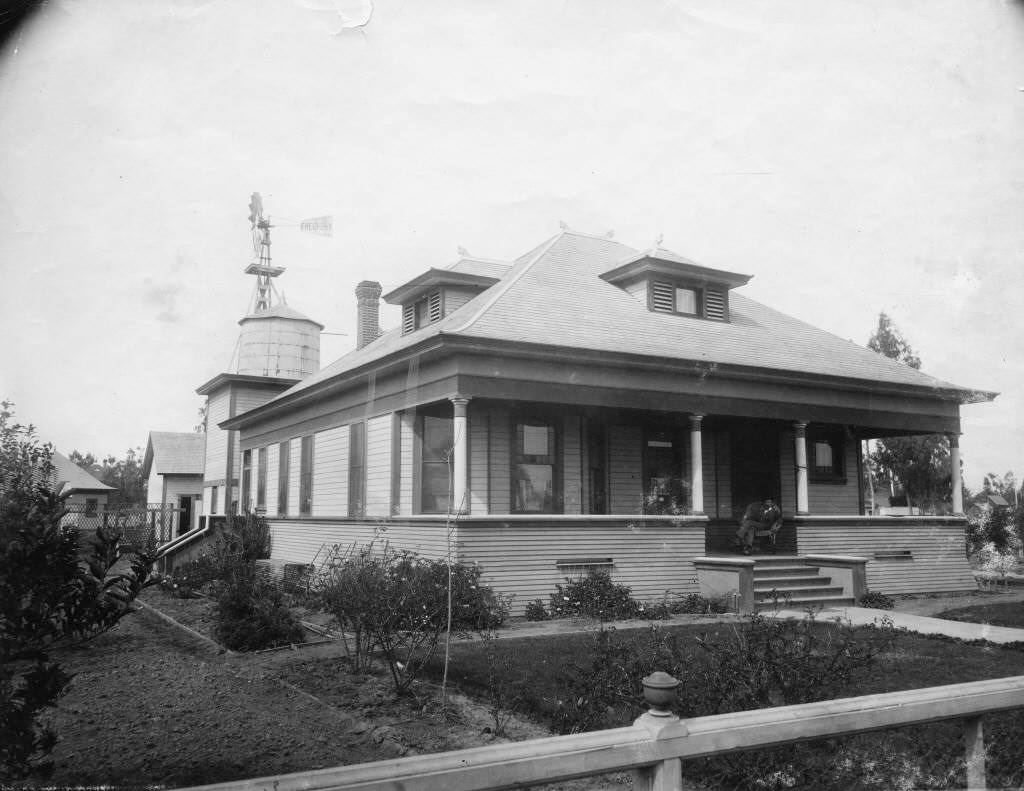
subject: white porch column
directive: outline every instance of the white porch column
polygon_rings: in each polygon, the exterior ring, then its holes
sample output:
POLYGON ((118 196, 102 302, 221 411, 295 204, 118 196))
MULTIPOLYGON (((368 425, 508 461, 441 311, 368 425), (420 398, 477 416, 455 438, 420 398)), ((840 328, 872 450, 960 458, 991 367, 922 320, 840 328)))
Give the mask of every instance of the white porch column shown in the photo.
POLYGON ((959 443, 959 438, 957 434, 947 434, 949 446, 951 471, 952 497, 952 505, 954 514, 963 514, 962 480, 961 475, 959 443))
POLYGON ((451 509, 452 513, 466 513, 469 509, 468 496, 469 492, 468 423, 467 414, 468 398, 458 396, 450 399, 453 405, 453 438, 454 442, 453 453, 453 501, 451 509))
POLYGON ((693 414, 689 416, 690 426, 690 459, 691 481, 691 509, 694 514, 704 514, 702 466, 702 436, 701 427, 703 415, 693 414))
POLYGON ((809 514, 809 508, 806 436, 807 421, 798 421, 793 423, 794 433, 794 447, 795 453, 797 514, 809 514))

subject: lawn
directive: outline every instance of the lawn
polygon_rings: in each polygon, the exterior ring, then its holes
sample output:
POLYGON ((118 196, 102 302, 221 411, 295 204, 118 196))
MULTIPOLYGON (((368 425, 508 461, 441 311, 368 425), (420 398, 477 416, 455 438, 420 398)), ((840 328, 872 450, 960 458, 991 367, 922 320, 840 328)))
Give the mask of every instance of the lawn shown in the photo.
POLYGON ((1024 628, 1024 602, 1018 601, 975 605, 947 610, 935 616, 943 619, 985 624, 996 626, 1016 628, 1024 628))

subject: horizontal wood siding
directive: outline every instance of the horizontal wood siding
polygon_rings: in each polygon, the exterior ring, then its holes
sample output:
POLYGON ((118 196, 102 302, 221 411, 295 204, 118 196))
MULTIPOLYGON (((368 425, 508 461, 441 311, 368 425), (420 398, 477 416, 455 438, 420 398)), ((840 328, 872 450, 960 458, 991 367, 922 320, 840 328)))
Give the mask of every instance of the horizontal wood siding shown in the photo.
POLYGON ((273 390, 265 388, 247 388, 243 386, 236 386, 235 390, 236 396, 234 414, 239 415, 253 409, 266 403, 279 394, 273 390))
POLYGON ((386 540, 392 547, 409 550, 429 558, 444 558, 447 553, 447 534, 443 523, 407 524, 361 520, 336 520, 325 521, 269 519, 273 538, 271 558, 296 563, 310 563, 322 548, 337 544, 347 547, 353 544, 364 545, 376 540, 381 542, 386 540))
POLYGON ((166 482, 164 487, 165 495, 164 503, 177 507, 181 496, 202 496, 202 486, 201 475, 170 475, 164 476, 166 482))
POLYGON ((470 486, 470 513, 479 515, 488 514, 489 457, 490 453, 489 430, 489 412, 485 409, 474 407, 471 403, 468 416, 470 433, 469 442, 470 458, 469 462, 470 486))
POLYGON ((484 581, 501 593, 514 594, 513 615, 521 615, 528 603, 538 598, 547 603, 557 584, 565 582, 564 573, 557 568, 556 561, 577 558, 613 558, 612 577, 615 582, 629 585, 635 598, 651 601, 659 600, 668 591, 672 596, 699 592, 692 559, 704 553, 704 524, 673 525, 611 524, 597 522, 583 525, 522 524, 514 523, 477 525, 460 523, 458 527, 458 553, 461 560, 481 564, 484 581))
POLYGON ((404 516, 413 514, 414 447, 416 414, 415 409, 409 409, 401 413, 401 461, 400 508, 399 513, 404 516))
MULTIPOLYGON (((229 415, 229 390, 225 388, 208 397, 207 425, 210 429, 207 433, 205 454, 204 481, 216 481, 224 478, 226 469, 227 455, 227 444, 228 433, 217 428, 218 423, 228 419, 229 415)), ((219 513, 223 513, 221 496, 221 501, 218 505, 219 513)), ((225 487, 221 483, 220 490, 222 495, 225 487)))
POLYGON ((266 513, 268 517, 277 515, 278 491, 279 445, 275 443, 267 446, 266 510, 266 513))
POLYGON ((389 516, 390 510, 392 427, 393 421, 391 413, 367 419, 366 431, 366 516, 389 516))
POLYGON ((564 497, 563 502, 563 513, 568 514, 583 514, 583 479, 581 437, 581 419, 575 415, 567 415, 563 422, 563 431, 564 435, 563 446, 562 472, 564 497))
POLYGON ((618 426, 609 426, 608 433, 609 461, 609 502, 610 512, 614 514, 641 514, 643 509, 642 452, 642 428, 635 426, 618 426))
POLYGON ((847 439, 844 444, 844 455, 845 483, 820 483, 810 482, 808 487, 809 509, 810 513, 816 515, 858 515, 860 511, 860 502, 858 488, 858 461, 857 456, 859 444, 856 440, 847 439))
POLYGON ((834 554, 864 557, 868 559, 866 568, 868 589, 891 595, 901 594, 975 590, 977 586, 965 557, 965 540, 963 524, 942 524, 894 519, 873 524, 799 523, 796 528, 799 554, 834 554), (895 553, 910 550, 911 559, 875 559, 875 553, 895 553))
POLYGON ((343 426, 316 433, 314 437, 313 496, 312 516, 316 517, 327 516, 341 516, 347 514, 348 506, 348 449, 349 427, 343 426))
POLYGON ((509 415, 506 409, 492 409, 491 413, 490 428, 490 505, 492 514, 508 514, 510 509, 510 456, 509 415))

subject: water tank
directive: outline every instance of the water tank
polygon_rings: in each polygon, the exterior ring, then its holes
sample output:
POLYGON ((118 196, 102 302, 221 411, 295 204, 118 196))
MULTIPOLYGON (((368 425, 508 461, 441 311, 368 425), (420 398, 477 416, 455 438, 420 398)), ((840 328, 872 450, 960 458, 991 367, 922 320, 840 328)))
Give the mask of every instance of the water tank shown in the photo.
POLYGON ((310 319, 286 304, 276 304, 264 310, 257 310, 239 321, 241 328, 238 355, 238 374, 300 379, 317 372, 320 366, 320 333, 324 326, 310 319))

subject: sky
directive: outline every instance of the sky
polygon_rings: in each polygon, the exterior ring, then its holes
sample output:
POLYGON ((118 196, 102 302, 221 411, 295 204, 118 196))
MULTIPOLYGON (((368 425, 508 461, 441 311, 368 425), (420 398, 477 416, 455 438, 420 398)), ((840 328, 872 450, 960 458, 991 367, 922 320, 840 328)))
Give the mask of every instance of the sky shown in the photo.
MULTIPOLYGON (((976 488, 986 472, 1024 471, 1024 429, 1019 422, 1024 378, 1024 0, 674 0, 515 0, 157 0, 50 0, 0 51, 0 393, 59 450, 119 456, 145 443, 149 430, 190 431, 202 402, 194 389, 227 368, 253 291, 248 196, 258 190, 273 223, 273 261, 288 270, 276 283, 290 305, 326 325, 321 358, 325 365, 355 346, 355 284, 369 277, 392 289, 423 271, 456 261, 459 246, 483 258, 513 259, 567 226, 645 249, 663 236, 663 246, 710 267, 753 274, 746 296, 863 345, 883 310, 893 318, 932 376, 1000 394, 994 403, 962 407, 965 481, 976 488), (331 239, 303 233, 293 224, 323 214, 336 218, 331 239)), ((397 309, 385 305, 382 324, 397 326, 397 309)))

